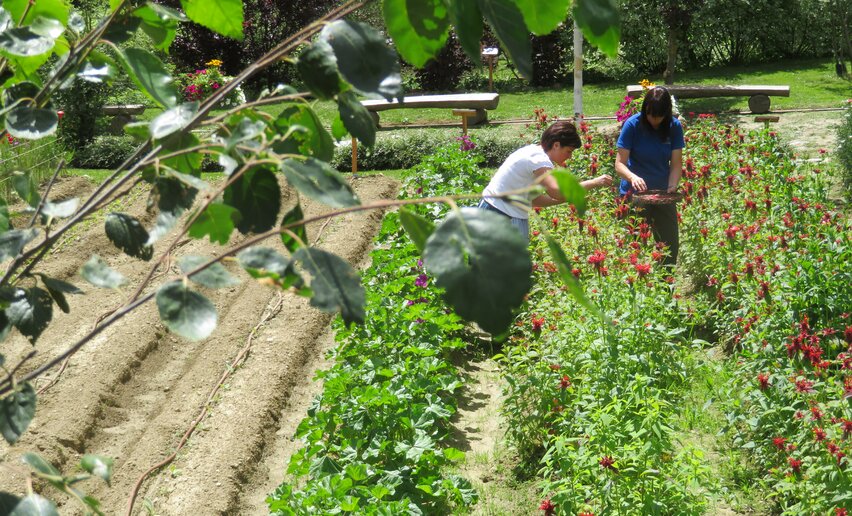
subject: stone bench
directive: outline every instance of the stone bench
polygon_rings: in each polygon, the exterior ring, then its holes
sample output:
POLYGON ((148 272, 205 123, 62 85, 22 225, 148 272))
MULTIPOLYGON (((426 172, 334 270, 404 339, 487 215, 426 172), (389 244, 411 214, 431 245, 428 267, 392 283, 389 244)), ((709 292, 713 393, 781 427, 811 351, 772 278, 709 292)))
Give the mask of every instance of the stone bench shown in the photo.
POLYGON ((445 108, 457 111, 456 115, 461 117, 465 126, 469 124, 474 125, 487 121, 487 110, 492 110, 497 108, 499 101, 499 93, 469 93, 464 94, 427 95, 404 97, 401 102, 397 98, 391 102, 384 100, 365 100, 360 102, 370 113, 377 126, 379 125, 379 111, 408 108, 445 108), (470 114, 469 110, 473 110, 474 114, 470 114))
MULTIPOLYGON (((699 98, 722 97, 745 96, 749 97, 748 104, 751 112, 757 114, 768 113, 770 108, 770 96, 777 96, 790 97, 790 86, 756 85, 722 85, 718 86, 706 85, 665 85, 669 92, 678 99, 689 98, 699 98)), ((643 89, 642 85, 628 85, 627 90, 627 97, 636 98, 642 95, 643 89)))
POLYGON ((123 134, 123 127, 134 120, 134 116, 144 113, 146 106, 143 104, 128 104, 124 105, 107 105, 102 107, 103 115, 112 117, 108 130, 111 134, 123 134))

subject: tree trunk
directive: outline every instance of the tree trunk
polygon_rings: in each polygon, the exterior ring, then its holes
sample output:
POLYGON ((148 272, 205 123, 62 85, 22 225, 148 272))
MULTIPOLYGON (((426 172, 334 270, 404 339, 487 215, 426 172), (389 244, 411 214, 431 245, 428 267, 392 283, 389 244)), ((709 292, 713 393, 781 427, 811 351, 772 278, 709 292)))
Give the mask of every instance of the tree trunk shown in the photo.
POLYGON ((663 74, 664 81, 666 85, 670 85, 674 83, 673 79, 679 43, 679 35, 677 31, 669 28, 668 33, 668 38, 667 61, 666 68, 663 74))

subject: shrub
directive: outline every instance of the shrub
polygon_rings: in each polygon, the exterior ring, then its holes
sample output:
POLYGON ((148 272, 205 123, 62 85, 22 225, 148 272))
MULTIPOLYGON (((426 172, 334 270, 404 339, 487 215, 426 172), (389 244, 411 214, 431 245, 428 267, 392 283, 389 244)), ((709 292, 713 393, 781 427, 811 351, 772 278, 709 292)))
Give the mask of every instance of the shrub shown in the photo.
POLYGON ((847 199, 852 200, 852 100, 847 101, 840 125, 838 126, 837 137, 838 144, 837 155, 840 166, 840 171, 844 186, 847 199))
POLYGON ((96 136, 88 145, 76 150, 70 165, 77 168, 98 169, 112 169, 116 168, 131 155, 138 145, 132 137, 123 135, 119 136, 107 135, 96 136))
POLYGON ((105 124, 102 114, 102 108, 107 98, 107 87, 103 84, 94 83, 78 79, 73 82, 71 87, 60 90, 58 94, 56 104, 64 113, 57 130, 57 136, 61 144, 69 150, 79 149, 89 144, 102 129, 105 124))
POLYGON ((567 29, 563 27, 543 36, 535 36, 531 37, 532 49, 533 75, 531 83, 534 86, 552 86, 563 82, 567 76, 573 42, 570 40, 571 36, 570 32, 566 33, 567 29))
POLYGON ((426 91, 449 91, 457 89, 463 74, 475 67, 465 54, 454 32, 451 31, 447 44, 438 54, 436 58, 426 64, 423 68, 415 70, 414 74, 421 88, 426 91))

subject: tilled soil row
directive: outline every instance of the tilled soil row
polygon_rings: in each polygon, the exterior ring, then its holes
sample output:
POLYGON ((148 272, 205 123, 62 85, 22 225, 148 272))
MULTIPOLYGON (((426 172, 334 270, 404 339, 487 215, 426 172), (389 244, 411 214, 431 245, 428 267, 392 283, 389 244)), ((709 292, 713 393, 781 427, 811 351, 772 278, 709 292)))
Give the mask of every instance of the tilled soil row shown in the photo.
MULTIPOLYGON (((160 323, 153 301, 140 307, 87 344, 74 357, 58 383, 40 397, 35 420, 17 446, 0 448, 3 466, 17 465, 21 452, 36 450, 66 471, 71 471, 84 451, 116 458, 112 487, 86 486, 102 503, 105 514, 122 513, 138 476, 170 454, 195 418, 211 390, 242 347, 264 313, 278 300, 279 293, 253 282, 232 263, 228 267, 244 281, 236 287, 204 292, 217 308, 220 323, 211 338, 196 344, 170 334, 160 323)), ((145 499, 158 514, 196 514, 241 513, 250 506, 263 513, 263 501, 241 500, 240 493, 250 488, 243 485, 249 478, 258 483, 257 465, 285 418, 281 407, 300 405, 289 398, 294 384, 313 371, 304 371, 307 359, 316 355, 317 339, 326 331, 331 317, 310 307, 307 299, 285 294, 281 311, 257 331, 248 358, 237 368, 216 397, 207 416, 173 463, 144 483, 134 513, 141 514, 145 499)), ((45 361, 83 336, 102 313, 121 304, 128 292, 96 290, 88 286, 86 295, 73 297, 71 314, 56 313, 54 321, 35 346, 45 361)), ((81 284, 73 275, 92 253, 98 254, 136 285, 151 266, 119 254, 103 236, 102 225, 93 225, 65 250, 50 258, 43 269, 51 276, 81 284)), ((379 212, 352 214, 308 227, 308 237, 351 263, 359 263, 369 250, 382 216, 379 212)), ((380 176, 353 179, 353 186, 363 202, 395 197, 397 182, 380 176)), ((189 254, 213 256, 225 249, 205 241, 190 241, 175 251, 170 272, 177 272, 176 259, 189 254)), ((0 489, 18 493, 24 489, 23 470, 4 468, 0 489)), ((3 345, 10 364, 31 346, 18 336, 3 345)), ((145 219, 144 197, 133 202, 123 211, 145 219)), ((303 200, 303 207, 308 217, 325 212, 325 207, 303 200)), ((72 502, 61 508, 64 514, 79 510, 72 502)), ((262 243, 285 252, 279 240, 262 243)), ((40 360, 33 360, 29 368, 37 367, 40 360)), ((283 199, 285 206, 295 201, 283 199)))

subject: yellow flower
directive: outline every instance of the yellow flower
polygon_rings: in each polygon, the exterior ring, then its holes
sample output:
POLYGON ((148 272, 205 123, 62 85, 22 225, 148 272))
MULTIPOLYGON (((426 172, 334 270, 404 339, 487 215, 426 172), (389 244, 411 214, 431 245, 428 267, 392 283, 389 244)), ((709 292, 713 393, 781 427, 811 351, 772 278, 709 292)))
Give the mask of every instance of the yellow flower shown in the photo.
POLYGON ((214 59, 206 63, 207 66, 219 67, 224 63, 220 60, 218 59, 214 59))
POLYGON ((656 85, 652 82, 651 82, 646 79, 642 79, 639 83, 643 88, 643 90, 646 90, 651 88, 655 86, 656 85))

